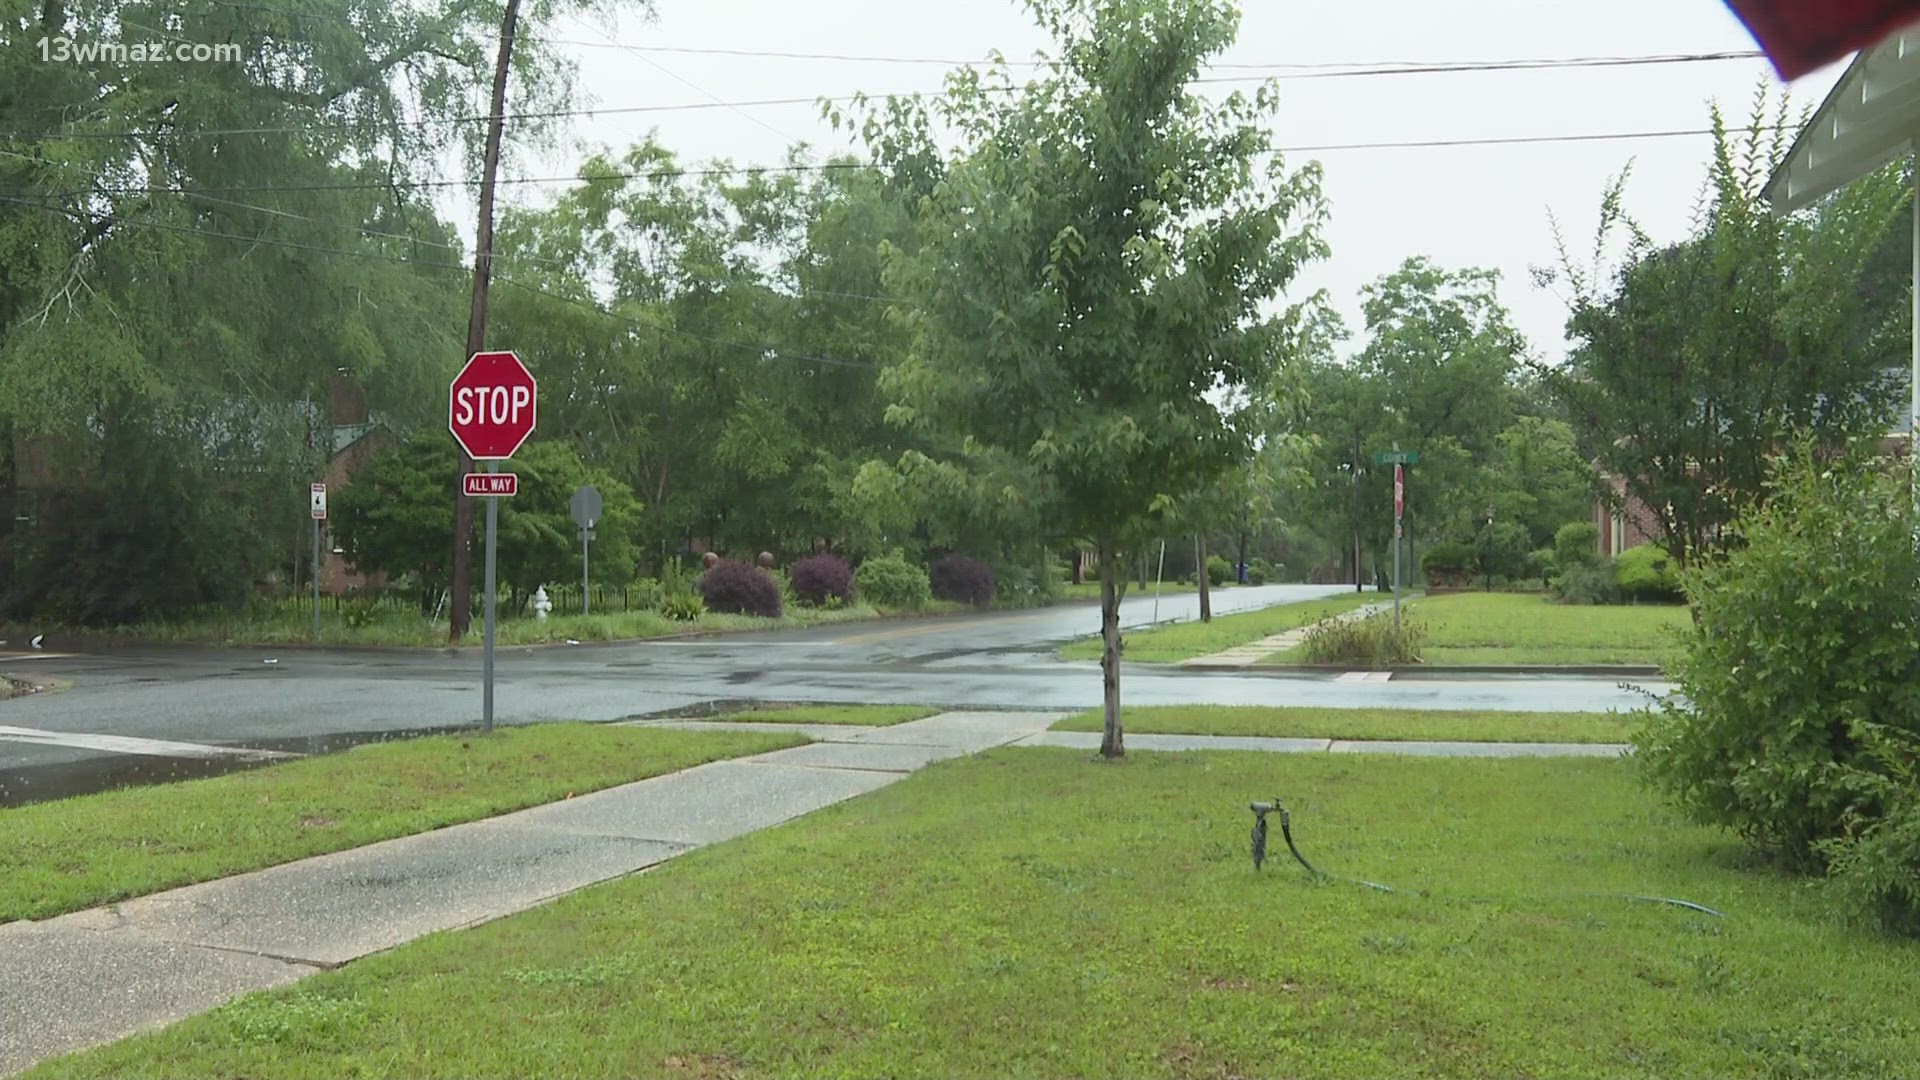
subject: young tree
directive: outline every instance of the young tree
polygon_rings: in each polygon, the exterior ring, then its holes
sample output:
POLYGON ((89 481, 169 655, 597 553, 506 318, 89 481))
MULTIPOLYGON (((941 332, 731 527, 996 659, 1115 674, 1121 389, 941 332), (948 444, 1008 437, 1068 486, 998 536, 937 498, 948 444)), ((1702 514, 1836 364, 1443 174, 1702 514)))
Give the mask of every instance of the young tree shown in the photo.
MULTIPOLYGON (((1211 399, 1216 391, 1264 386, 1287 347, 1287 321, 1268 309, 1302 264, 1325 253, 1318 167, 1289 171, 1272 148, 1273 87, 1211 103, 1190 89, 1204 62, 1232 43, 1239 14, 1223 0, 1028 0, 1057 47, 1038 78, 1017 88, 1006 68, 956 73, 936 108, 962 147, 918 209, 913 250, 892 250, 886 280, 912 306, 895 309, 912 333, 910 353, 883 376, 894 420, 978 444, 1030 464, 1043 482, 1046 530, 1057 540, 1091 539, 1101 561, 1105 756, 1121 756, 1118 613, 1122 555, 1182 493, 1198 490, 1250 456, 1271 404, 1258 395, 1211 399)), ((870 145, 888 167, 903 171, 928 159, 927 116, 897 102, 887 122, 869 123, 870 145)))
POLYGON ((1746 136, 1730 135, 1716 106, 1713 112, 1714 148, 1705 211, 1688 240, 1658 249, 1621 209, 1625 172, 1613 182, 1602 201, 1595 265, 1616 229, 1628 233, 1628 262, 1603 285, 1601 271, 1577 268, 1562 246, 1561 267, 1538 276, 1571 289, 1569 332, 1577 344, 1563 367, 1542 371, 1566 406, 1589 452, 1652 514, 1662 545, 1679 566, 1720 545, 1723 527, 1763 493, 1769 460, 1794 432, 1809 432, 1820 444, 1841 445, 1854 436, 1884 434, 1907 345, 1906 291, 1877 288, 1872 267, 1908 197, 1896 165, 1855 183, 1806 213, 1781 219, 1764 206, 1760 188, 1784 152, 1784 137, 1768 124, 1763 93, 1746 136))

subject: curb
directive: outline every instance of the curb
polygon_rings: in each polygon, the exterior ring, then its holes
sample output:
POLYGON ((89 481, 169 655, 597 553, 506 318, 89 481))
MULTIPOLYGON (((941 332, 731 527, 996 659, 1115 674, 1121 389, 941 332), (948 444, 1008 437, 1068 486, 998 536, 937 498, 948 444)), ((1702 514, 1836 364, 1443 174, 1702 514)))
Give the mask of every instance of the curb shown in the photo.
POLYGON ((1375 670, 1401 675, 1496 674, 1519 675, 1575 675, 1591 677, 1647 678, 1664 676, 1663 670, 1655 666, 1621 665, 1401 665, 1375 669, 1355 668, 1348 665, 1270 664, 1220 664, 1187 663, 1179 665, 1151 665, 1166 668, 1184 667, 1191 670, 1274 672, 1313 674, 1339 673, 1354 670, 1375 670))

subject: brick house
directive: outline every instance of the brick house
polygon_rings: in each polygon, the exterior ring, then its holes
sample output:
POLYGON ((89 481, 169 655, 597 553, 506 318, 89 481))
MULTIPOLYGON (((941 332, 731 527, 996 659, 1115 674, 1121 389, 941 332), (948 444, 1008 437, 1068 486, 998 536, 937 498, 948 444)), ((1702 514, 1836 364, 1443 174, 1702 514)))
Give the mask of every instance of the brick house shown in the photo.
MULTIPOLYGON (((1602 473, 1600 480, 1622 500, 1619 510, 1612 509, 1607 499, 1596 497, 1592 521, 1598 529, 1597 549, 1601 558, 1611 558, 1630 548, 1657 540, 1659 533, 1658 520, 1651 507, 1625 491, 1625 482, 1620 478, 1602 473)), ((1913 419, 1903 411, 1898 423, 1879 444, 1880 454, 1897 462, 1904 461, 1910 452, 1913 419)))
MULTIPOLYGON (((311 437, 328 447, 329 459, 322 479, 331 495, 345 485, 352 473, 376 453, 395 442, 389 430, 371 419, 365 394, 342 375, 335 375, 329 383, 327 425, 314 432, 311 437)), ((331 520, 323 524, 321 563, 319 577, 321 592, 335 596, 386 585, 385 573, 366 575, 353 568, 331 534, 331 520)), ((311 554, 303 548, 301 566, 303 579, 311 554)))

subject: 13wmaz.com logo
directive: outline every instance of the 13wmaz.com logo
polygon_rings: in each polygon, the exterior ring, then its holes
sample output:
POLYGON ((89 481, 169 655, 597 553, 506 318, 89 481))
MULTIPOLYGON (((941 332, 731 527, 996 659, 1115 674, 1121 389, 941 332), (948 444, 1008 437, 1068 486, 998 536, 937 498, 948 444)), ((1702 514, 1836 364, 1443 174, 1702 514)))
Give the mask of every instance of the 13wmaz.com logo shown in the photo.
POLYGON ((41 61, 52 63, 99 63, 122 64, 151 63, 203 63, 236 62, 241 59, 240 45, 231 43, 212 44, 187 42, 157 43, 93 42, 77 43, 66 37, 42 37, 37 43, 41 61))

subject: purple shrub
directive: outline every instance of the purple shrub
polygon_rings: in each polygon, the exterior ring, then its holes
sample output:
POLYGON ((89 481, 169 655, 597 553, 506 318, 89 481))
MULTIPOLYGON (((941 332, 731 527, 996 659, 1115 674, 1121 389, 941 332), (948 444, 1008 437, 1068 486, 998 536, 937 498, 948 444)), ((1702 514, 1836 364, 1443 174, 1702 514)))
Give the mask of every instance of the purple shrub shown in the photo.
POLYGON ((937 598, 963 602, 985 607, 995 596, 996 583, 992 571, 980 561, 961 555, 948 555, 933 563, 929 569, 932 595, 937 598))
POLYGON ((701 576, 699 588, 707 610, 713 612, 742 614, 773 618, 781 617, 783 609, 781 586, 773 577, 745 563, 732 560, 722 560, 717 562, 701 576))
POLYGON ((851 601, 854 589, 853 570, 846 561, 831 553, 823 552, 802 559, 793 564, 790 570, 790 581, 794 594, 807 604, 818 606, 826 604, 829 597, 836 597, 843 603, 851 601))

